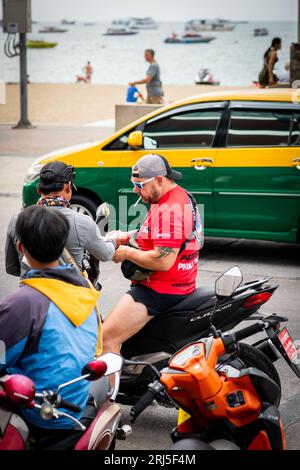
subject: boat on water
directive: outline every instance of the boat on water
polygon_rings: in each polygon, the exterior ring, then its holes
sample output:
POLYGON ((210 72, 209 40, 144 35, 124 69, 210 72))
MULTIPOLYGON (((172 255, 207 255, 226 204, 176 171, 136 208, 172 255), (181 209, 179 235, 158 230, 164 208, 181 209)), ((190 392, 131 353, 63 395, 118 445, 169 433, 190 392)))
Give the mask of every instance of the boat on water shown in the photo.
POLYGON ((132 24, 132 22, 131 18, 118 18, 120 19, 113 20, 111 23, 112 26, 110 27, 117 28, 130 28, 132 24))
POLYGON ((61 24, 68 25, 74 25, 76 22, 72 20, 68 20, 64 19, 61 21, 61 24))
POLYGON ((124 27, 111 27, 107 29, 106 33, 103 33, 104 36, 121 36, 134 35, 138 33, 138 31, 134 31, 128 28, 124 27))
POLYGON ((173 33, 171 37, 166 38, 164 42, 170 44, 188 44, 203 43, 207 43, 217 38, 210 36, 205 36, 192 32, 194 33, 187 33, 181 36, 177 35, 178 34, 173 33))
POLYGON ((254 36, 265 36, 269 34, 269 32, 267 28, 255 28, 254 31, 254 36))
POLYGON ((143 30, 156 29, 158 28, 158 24, 150 17, 139 18, 137 17, 130 17, 131 24, 130 28, 133 29, 143 30))
POLYGON ((42 40, 28 40, 26 43, 27 48, 36 48, 40 49, 45 48, 51 48, 56 47, 58 43, 56 42, 49 42, 42 40))
POLYGON ((185 31, 193 31, 197 32, 204 31, 212 31, 221 32, 230 31, 234 30, 235 26, 235 25, 231 24, 228 20, 218 19, 213 20, 201 19, 195 19, 188 21, 185 25, 185 31))
POLYGON ((63 33, 67 31, 67 29, 63 29, 50 26, 51 27, 45 27, 44 29, 40 30, 39 29, 39 33, 63 33))

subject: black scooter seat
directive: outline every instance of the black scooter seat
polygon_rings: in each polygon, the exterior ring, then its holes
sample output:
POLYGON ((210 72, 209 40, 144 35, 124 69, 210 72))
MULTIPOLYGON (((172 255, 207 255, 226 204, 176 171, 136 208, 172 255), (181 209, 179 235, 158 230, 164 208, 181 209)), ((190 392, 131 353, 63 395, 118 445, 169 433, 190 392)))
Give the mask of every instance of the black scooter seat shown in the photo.
POLYGON ((212 299, 212 303, 214 302, 215 292, 215 288, 211 286, 201 286, 203 287, 198 287, 195 291, 179 303, 172 307, 162 312, 164 314, 170 314, 178 312, 186 312, 195 311, 207 301, 207 300, 212 299))

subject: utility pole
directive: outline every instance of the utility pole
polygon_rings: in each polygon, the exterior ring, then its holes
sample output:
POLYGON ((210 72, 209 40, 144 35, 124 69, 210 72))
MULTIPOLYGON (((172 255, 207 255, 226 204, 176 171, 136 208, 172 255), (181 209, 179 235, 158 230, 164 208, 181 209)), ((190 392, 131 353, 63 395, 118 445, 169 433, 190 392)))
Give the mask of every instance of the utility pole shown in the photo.
POLYGON ((300 0, 298 0, 298 16, 297 14, 298 22, 297 26, 298 30, 298 36, 297 40, 300 45, 300 0))
POLYGON ((297 25, 297 42, 295 42, 291 43, 290 52, 290 85, 294 87, 298 88, 300 84, 300 0, 298 0, 297 25))
POLYGON ((20 120, 14 128, 33 128, 28 118, 28 105, 27 82, 27 58, 26 33, 31 31, 31 0, 2 0, 3 4, 3 31, 9 34, 8 35, 4 46, 4 50, 7 57, 12 58, 20 55, 20 120), (17 34, 19 35, 19 41, 16 40, 17 34))
POLYGON ((28 118, 28 101, 27 78, 27 56, 26 37, 26 33, 20 33, 19 36, 20 61, 20 118, 18 124, 13 128, 31 128, 32 126, 28 118))

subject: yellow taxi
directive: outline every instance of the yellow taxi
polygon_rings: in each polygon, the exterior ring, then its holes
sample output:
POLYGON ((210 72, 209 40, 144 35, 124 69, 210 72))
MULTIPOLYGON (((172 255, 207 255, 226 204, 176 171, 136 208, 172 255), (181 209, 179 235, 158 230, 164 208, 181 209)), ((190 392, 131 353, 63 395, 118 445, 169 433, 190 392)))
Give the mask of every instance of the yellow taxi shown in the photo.
POLYGON ((29 170, 23 187, 23 201, 25 206, 35 203, 37 198, 36 187, 39 171, 44 164, 56 159, 75 166, 77 193, 73 195, 72 203, 74 207, 94 216, 97 206, 103 201, 107 201, 115 207, 121 229, 135 215, 131 209, 137 198, 130 183, 131 166, 142 156, 148 153, 157 153, 166 157, 172 166, 184 173, 182 185, 195 196, 198 203, 204 205, 204 232, 206 236, 248 238, 292 242, 300 241, 300 94, 297 89, 277 89, 259 89, 216 91, 185 99, 159 109, 130 124, 102 141, 59 150, 38 159, 29 170))

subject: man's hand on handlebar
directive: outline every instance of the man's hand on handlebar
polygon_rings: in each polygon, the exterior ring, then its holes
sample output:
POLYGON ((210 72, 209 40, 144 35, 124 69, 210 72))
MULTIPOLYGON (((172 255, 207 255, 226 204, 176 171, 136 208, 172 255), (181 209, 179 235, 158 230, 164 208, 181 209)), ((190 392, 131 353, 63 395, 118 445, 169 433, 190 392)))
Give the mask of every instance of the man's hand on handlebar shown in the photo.
POLYGON ((123 232, 119 230, 114 230, 112 231, 107 233, 105 238, 108 240, 115 240, 116 244, 116 249, 121 245, 127 244, 132 234, 132 231, 128 232, 123 232))

